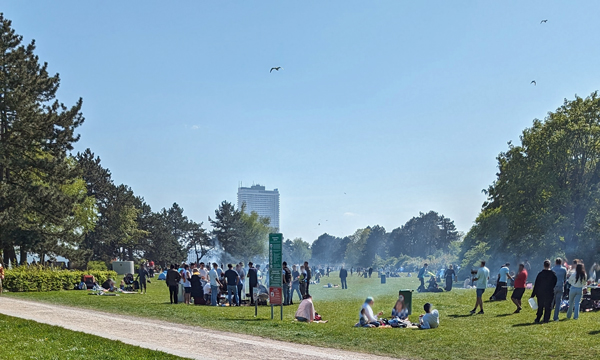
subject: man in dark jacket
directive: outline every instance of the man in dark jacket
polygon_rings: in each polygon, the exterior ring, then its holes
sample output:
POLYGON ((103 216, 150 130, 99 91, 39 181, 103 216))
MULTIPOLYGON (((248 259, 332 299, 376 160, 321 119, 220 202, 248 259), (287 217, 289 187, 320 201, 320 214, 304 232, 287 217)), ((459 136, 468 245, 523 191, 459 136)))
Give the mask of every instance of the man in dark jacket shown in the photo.
POLYGON ((283 262, 282 264, 283 268, 282 288, 283 296, 283 305, 290 305, 290 291, 292 279, 292 273, 287 264, 287 262, 283 262))
POLYGON ((312 277, 310 267, 309 269, 308 263, 306 260, 304 263, 305 270, 307 274, 305 281, 306 281, 306 295, 309 295, 309 289, 310 281, 312 277))
POLYGON ((549 260, 544 260, 544 269, 537 275, 531 297, 537 296, 538 305, 537 314, 535 321, 535 323, 539 323, 543 314, 544 317, 543 322, 548 323, 551 315, 552 307, 552 302, 554 298, 554 288, 557 282, 557 276, 550 268, 551 264, 549 260))
POLYGON ((252 262, 248 262, 249 267, 248 272, 247 274, 249 282, 250 291, 250 295, 251 305, 254 305, 254 288, 258 286, 258 280, 257 271, 254 267, 252 262))
POLYGON ((178 291, 180 276, 178 272, 175 268, 175 265, 171 264, 170 269, 167 273, 166 278, 166 285, 169 287, 170 299, 171 304, 178 304, 178 291))
POLYGON ((339 275, 341 282, 342 289, 347 289, 347 281, 346 283, 347 275, 347 271, 344 267, 343 264, 340 270, 339 275))

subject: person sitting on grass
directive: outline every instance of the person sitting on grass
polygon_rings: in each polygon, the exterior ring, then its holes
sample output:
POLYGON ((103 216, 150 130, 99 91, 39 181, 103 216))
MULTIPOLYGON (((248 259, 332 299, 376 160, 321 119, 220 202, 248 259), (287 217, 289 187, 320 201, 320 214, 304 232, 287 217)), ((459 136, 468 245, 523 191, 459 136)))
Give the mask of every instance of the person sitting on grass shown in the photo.
POLYGON ((300 322, 304 322, 313 323, 311 322, 320 323, 327 323, 327 320, 321 320, 317 313, 315 311, 314 305, 312 301, 312 297, 307 294, 303 298, 295 314, 295 318, 300 322))
POLYGON ((360 314, 360 319, 358 320, 362 319, 363 315, 363 309, 364 311, 364 315, 365 315, 367 319, 367 323, 376 327, 377 327, 381 326, 378 320, 378 316, 382 316, 384 312, 380 312, 376 315, 374 315, 372 308, 374 301, 373 297, 367 297, 363 305, 362 306, 360 314))
POLYGON ((404 297, 400 292, 399 295, 398 300, 397 300, 395 305, 392 310, 392 319, 407 320, 408 316, 408 310, 405 304, 404 297))
POLYGON ((438 310, 432 310, 432 305, 429 303, 425 303, 424 308, 425 314, 420 316, 419 324, 419 328, 424 329, 431 329, 439 327, 439 315, 438 310))

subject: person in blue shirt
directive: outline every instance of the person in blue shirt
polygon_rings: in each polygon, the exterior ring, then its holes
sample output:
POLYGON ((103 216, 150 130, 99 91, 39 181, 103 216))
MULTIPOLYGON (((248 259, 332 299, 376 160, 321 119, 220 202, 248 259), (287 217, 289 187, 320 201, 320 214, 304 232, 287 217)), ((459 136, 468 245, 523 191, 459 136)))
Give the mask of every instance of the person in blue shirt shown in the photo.
POLYGON ((423 267, 419 270, 417 278, 419 279, 421 284, 419 288, 421 292, 425 290, 424 281, 424 276, 427 269, 428 265, 426 262, 423 267))
POLYGON ((554 299, 555 305, 553 321, 558 321, 561 304, 563 298, 564 290, 565 285, 567 276, 567 272, 566 268, 562 264, 562 259, 558 257, 555 261, 555 266, 551 270, 556 274, 557 280, 554 290, 554 299))
POLYGON ((494 294, 490 297, 490 301, 499 301, 506 300, 508 288, 507 287, 507 283, 508 279, 513 279, 509 273, 510 272, 509 268, 510 264, 507 263, 501 267, 498 274, 498 279, 496 288, 494 294))

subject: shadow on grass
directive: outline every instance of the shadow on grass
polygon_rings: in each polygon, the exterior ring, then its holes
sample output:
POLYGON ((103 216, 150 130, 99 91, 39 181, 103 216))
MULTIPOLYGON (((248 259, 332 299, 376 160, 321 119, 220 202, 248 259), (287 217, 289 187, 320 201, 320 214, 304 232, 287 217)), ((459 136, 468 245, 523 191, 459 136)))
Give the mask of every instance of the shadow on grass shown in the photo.
POLYGON ((524 323, 518 324, 513 325, 513 327, 521 327, 530 326, 539 325, 543 323, 539 323, 529 322, 528 323, 524 323))
POLYGON ((451 314, 453 315, 448 315, 448 317, 453 318, 463 318, 475 316, 472 314, 463 314, 465 315, 461 314, 460 315, 458 314, 451 314))
POLYGON ((596 330, 595 331, 591 331, 587 334, 593 335, 597 335, 600 334, 600 330, 596 330))
MULTIPOLYGON (((259 318, 231 318, 229 319, 220 319, 223 321, 238 321, 249 322, 253 322, 266 321, 271 319, 259 318)), ((276 320, 278 320, 277 318, 276 320)))
POLYGON ((497 317, 505 317, 510 316, 515 314, 513 313, 509 313, 505 314, 499 314, 495 316, 497 317))

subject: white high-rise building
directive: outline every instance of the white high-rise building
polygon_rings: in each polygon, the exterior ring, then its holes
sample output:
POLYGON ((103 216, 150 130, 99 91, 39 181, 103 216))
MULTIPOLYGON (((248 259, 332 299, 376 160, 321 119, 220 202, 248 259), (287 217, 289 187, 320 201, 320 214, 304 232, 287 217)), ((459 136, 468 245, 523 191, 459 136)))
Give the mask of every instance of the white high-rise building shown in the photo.
POLYGON ((279 194, 278 189, 270 190, 265 190, 265 186, 258 185, 254 185, 250 187, 239 187, 237 195, 237 205, 240 209, 245 202, 246 206, 246 213, 256 212, 259 216, 270 218, 270 226, 275 228, 279 231, 280 227, 279 216, 279 194))

